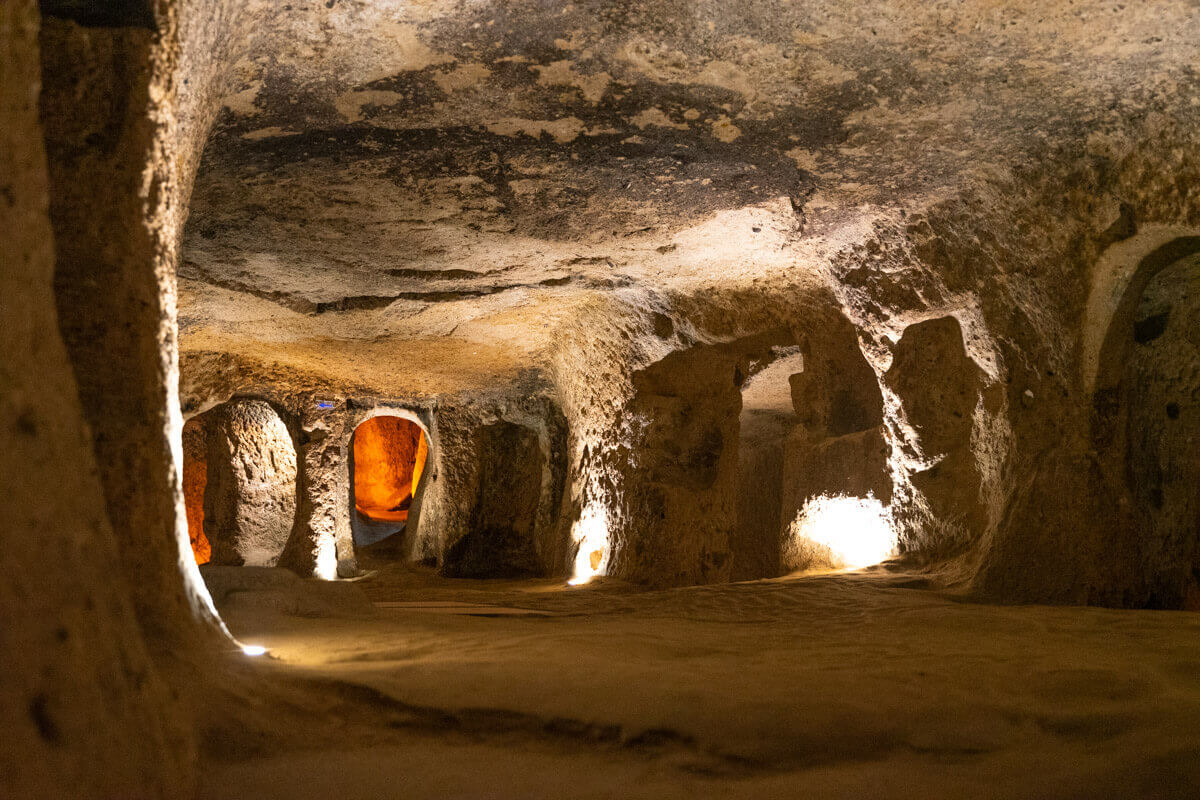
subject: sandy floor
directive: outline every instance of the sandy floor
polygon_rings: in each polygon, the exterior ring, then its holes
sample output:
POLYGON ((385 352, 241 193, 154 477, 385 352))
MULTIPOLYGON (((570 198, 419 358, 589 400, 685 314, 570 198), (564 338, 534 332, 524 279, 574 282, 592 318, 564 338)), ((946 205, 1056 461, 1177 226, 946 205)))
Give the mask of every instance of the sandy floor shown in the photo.
POLYGON ((969 605, 926 590, 921 579, 883 570, 644 593, 613 583, 568 589, 552 584, 449 581, 395 568, 358 583, 372 604, 350 595, 324 610, 291 607, 262 593, 236 592, 224 602, 226 620, 242 641, 267 645, 275 658, 255 661, 256 688, 239 688, 207 710, 202 796, 206 798, 350 798, 999 797, 1200 797, 1200 613, 969 605))

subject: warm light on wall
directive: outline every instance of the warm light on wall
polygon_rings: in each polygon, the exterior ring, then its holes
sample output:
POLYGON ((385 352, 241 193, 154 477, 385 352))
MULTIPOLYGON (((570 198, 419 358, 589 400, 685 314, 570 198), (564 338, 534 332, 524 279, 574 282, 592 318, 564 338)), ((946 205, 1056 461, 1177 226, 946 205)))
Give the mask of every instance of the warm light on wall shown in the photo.
POLYGON ((598 505, 590 505, 583 510, 580 518, 572 527, 572 538, 579 545, 572 577, 568 583, 572 585, 580 585, 603 573, 608 545, 608 516, 607 509, 598 505))
POLYGON ((197 564, 207 564, 211 557, 211 546, 204 529, 204 496, 207 484, 207 444, 202 418, 197 417, 188 421, 183 427, 183 465, 182 478, 187 527, 192 551, 197 564))
POLYGON ((403 522, 407 520, 410 504, 428 458, 428 444, 420 427, 412 421, 394 416, 375 416, 361 423, 355 431, 353 448, 354 468, 354 493, 357 510, 370 519, 380 521, 403 522))
POLYGON ((896 537, 886 509, 875 497, 821 496, 809 500, 789 525, 785 561, 792 570, 818 566, 854 569, 874 565, 894 555, 896 548, 896 537))

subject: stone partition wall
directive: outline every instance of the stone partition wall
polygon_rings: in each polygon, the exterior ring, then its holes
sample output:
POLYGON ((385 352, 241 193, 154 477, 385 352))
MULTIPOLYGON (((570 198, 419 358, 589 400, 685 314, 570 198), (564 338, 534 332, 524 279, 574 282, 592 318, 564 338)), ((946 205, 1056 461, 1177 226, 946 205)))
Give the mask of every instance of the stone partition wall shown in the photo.
POLYGON ((940 528, 944 543, 927 542, 922 546, 926 557, 944 557, 967 548, 983 536, 987 518, 983 500, 980 467, 971 443, 976 408, 983 400, 985 377, 976 363, 966 353, 961 325, 952 315, 918 322, 907 327, 893 350, 893 361, 883 379, 903 408, 904 418, 914 434, 912 442, 919 449, 921 465, 908 476, 921 501, 916 524, 940 528))
MULTIPOLYGON (((166 797, 191 795, 195 779, 195 749, 191 723, 151 659, 127 581, 127 555, 144 565, 148 560, 130 553, 142 534, 112 527, 89 419, 61 336, 54 292, 54 238, 48 214, 49 182, 37 107, 40 75, 37 4, 31 0, 5 0, 0 6, 0 347, 0 480, 7 498, 0 506, 0 671, 0 796, 7 798, 96 797, 166 797)), ((157 595, 152 591, 138 595, 142 613, 155 601, 170 609, 179 591, 157 595)), ((161 588, 168 576, 145 576, 150 586, 161 588)), ((149 558, 169 570, 180 580, 169 559, 149 558)), ((159 523, 154 532, 169 539, 170 529, 159 523)))
POLYGON ((660 587, 727 581, 733 567, 730 536, 737 522, 738 449, 742 383, 748 372, 739 346, 711 345, 679 350, 633 375, 634 394, 625 411, 626 424, 618 452, 615 529, 610 531, 613 550, 608 575, 660 587))
POLYGON ((177 45, 172 4, 161 2, 155 8, 156 30, 140 25, 86 28, 68 19, 46 18, 40 32, 43 85, 41 112, 50 167, 50 212, 56 252, 55 289, 60 328, 70 355, 82 405, 91 429, 108 511, 121 550, 120 569, 148 635, 156 641, 209 639, 195 617, 216 620, 189 549, 181 487, 181 421, 177 393, 178 369, 172 203, 175 181, 170 153, 177 45))
POLYGON ((303 576, 313 575, 328 580, 357 573, 350 523, 348 455, 349 437, 353 431, 344 402, 323 409, 320 404, 309 403, 296 412, 300 423, 298 466, 300 491, 293 530, 277 563, 303 576))

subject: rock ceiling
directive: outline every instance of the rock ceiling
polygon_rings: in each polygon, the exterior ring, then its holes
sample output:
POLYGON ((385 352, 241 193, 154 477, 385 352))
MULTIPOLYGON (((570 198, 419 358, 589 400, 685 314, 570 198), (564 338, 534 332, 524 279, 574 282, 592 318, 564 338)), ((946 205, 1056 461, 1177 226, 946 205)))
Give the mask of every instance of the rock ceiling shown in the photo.
MULTIPOLYGON (((373 370, 372 382, 391 391, 438 392, 526 369, 548 358, 561 326, 631 308, 701 307, 732 291, 785 305, 828 290, 831 259, 865 242, 878 221, 894 222, 1001 173, 1035 184, 1041 170, 1111 148, 1158 111, 1193 106, 1200 9, 1188 4, 1089 2, 773 2, 769 0, 534 2, 343 0, 240 3, 194 3, 184 20, 181 129, 195 150, 204 142, 184 239, 180 303, 184 353, 232 353, 260 364, 284 364, 344 382, 373 370)), ((755 328, 757 309, 744 299, 727 303, 719 331, 693 319, 696 337, 755 328)))

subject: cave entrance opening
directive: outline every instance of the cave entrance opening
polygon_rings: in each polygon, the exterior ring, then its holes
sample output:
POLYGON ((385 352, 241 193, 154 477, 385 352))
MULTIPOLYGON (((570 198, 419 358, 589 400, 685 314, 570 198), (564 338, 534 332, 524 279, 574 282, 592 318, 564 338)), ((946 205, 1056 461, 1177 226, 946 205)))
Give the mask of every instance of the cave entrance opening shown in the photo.
POLYGON ((368 546, 406 529, 426 468, 429 452, 428 440, 421 426, 412 420, 392 415, 380 415, 368 418, 357 426, 352 437, 351 479, 353 514, 353 535, 356 546, 368 546))
POLYGON ((780 502, 779 567, 781 573, 820 569, 862 568, 882 561, 894 551, 895 537, 887 510, 893 496, 888 460, 889 446, 883 413, 883 399, 877 375, 865 358, 852 325, 839 316, 801 341, 802 358, 783 359, 772 374, 770 367, 759 380, 769 380, 774 406, 781 414, 790 399, 792 415, 778 417, 787 426, 779 445, 780 502))
POLYGON ((732 580, 752 580, 781 574, 781 538, 786 525, 783 515, 783 477, 785 442, 798 421, 792 401, 790 378, 803 372, 805 358, 799 346, 771 348, 768 365, 753 371, 741 387, 742 403, 739 417, 737 525, 731 540, 733 555, 732 580))

